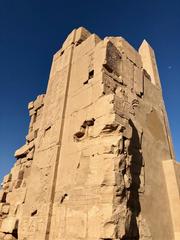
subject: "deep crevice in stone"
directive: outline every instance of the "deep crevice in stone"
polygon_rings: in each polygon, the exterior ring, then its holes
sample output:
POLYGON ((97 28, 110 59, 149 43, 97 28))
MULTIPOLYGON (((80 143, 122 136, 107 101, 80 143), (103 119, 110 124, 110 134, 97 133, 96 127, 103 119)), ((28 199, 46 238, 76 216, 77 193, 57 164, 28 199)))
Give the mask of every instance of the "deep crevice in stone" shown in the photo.
POLYGON ((66 192, 62 197, 60 201, 61 205, 63 203, 65 199, 68 195, 66 192))
POLYGON ((31 216, 35 216, 37 214, 37 210, 33 211, 33 213, 32 211, 31 216))

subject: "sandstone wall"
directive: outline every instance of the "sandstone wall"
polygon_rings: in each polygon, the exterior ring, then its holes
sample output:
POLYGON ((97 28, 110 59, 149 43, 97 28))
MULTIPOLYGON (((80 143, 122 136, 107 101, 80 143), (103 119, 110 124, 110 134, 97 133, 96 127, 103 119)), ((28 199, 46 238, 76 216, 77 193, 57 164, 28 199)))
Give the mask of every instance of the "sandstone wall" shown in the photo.
POLYGON ((31 118, 28 135, 26 137, 26 144, 15 152, 16 162, 9 175, 5 176, 0 193, 0 239, 41 240, 73 240, 77 239, 96 240, 138 239, 143 240, 177 240, 180 232, 180 223, 177 219, 179 213, 179 168, 173 159, 174 155, 166 111, 164 105, 154 52, 147 42, 143 42, 138 52, 124 39, 120 37, 108 37, 103 40, 83 28, 79 28, 72 31, 59 51, 54 55, 46 94, 40 96, 28 106, 31 118), (171 190, 175 194, 171 198, 171 190), (170 163, 170 168, 166 166, 170 163), (172 178, 168 179, 169 174, 172 178))

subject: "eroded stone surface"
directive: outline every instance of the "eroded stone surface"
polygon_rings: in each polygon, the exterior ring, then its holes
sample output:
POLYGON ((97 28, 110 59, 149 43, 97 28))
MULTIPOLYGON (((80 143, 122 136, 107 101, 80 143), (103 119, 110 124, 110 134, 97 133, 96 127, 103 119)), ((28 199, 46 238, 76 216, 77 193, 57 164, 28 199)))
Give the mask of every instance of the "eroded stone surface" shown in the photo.
POLYGON ((61 48, 54 56, 46 94, 38 96, 36 100, 30 102, 28 106, 30 118, 30 123, 25 145, 18 149, 15 153, 17 160, 11 171, 4 179, 0 193, 0 239, 39 240, 74 240, 78 239, 93 240, 176 240, 180 230, 180 224, 177 220, 177 214, 172 206, 175 201, 178 209, 178 193, 171 195, 170 191, 175 183, 179 184, 179 165, 172 161, 174 165, 171 169, 174 178, 169 181, 166 175, 167 170, 162 163, 174 157, 169 127, 161 91, 160 82, 155 60, 154 52, 147 42, 143 42, 138 53, 126 40, 120 37, 108 37, 103 40, 81 27, 72 31, 61 48), (176 222, 172 219, 176 216, 176 222))

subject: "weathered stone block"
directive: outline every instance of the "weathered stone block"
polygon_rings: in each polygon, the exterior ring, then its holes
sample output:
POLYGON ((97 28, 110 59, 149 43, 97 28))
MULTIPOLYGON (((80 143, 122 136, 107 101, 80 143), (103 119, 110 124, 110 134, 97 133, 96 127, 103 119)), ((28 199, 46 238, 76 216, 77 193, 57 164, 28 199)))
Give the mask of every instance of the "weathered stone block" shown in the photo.
POLYGON ((23 157, 27 155, 28 151, 32 149, 34 147, 34 143, 32 142, 28 144, 26 144, 17 150, 16 151, 14 155, 16 158, 23 157))
POLYGON ((32 160, 34 155, 34 149, 33 149, 29 151, 27 155, 27 160, 32 160))
POLYGON ((75 41, 76 45, 80 44, 80 43, 88 38, 88 37, 92 34, 84 28, 82 27, 81 27, 77 29, 75 37, 75 41))
POLYGON ((6 233, 0 232, 0 240, 4 240, 5 234, 6 233))
POLYGON ((36 112, 34 108, 32 109, 30 109, 29 111, 29 115, 31 118, 34 114, 35 115, 36 112))
POLYGON ((3 180, 3 183, 7 183, 11 181, 12 177, 12 174, 10 173, 6 175, 3 180))
POLYGON ((9 213, 10 205, 8 204, 3 204, 2 209, 1 210, 3 214, 8 214, 9 213))
POLYGON ((33 109, 34 105, 33 101, 31 101, 30 103, 29 101, 28 108, 29 110, 33 109))
POLYGON ((33 141, 36 137, 35 131, 30 132, 26 137, 26 140, 29 142, 33 141))
POLYGON ((106 51, 106 55, 104 63, 105 68, 110 72, 114 72, 116 75, 120 76, 122 73, 122 65, 121 54, 118 50, 113 44, 111 41, 109 41, 107 42, 106 51))
POLYGON ((80 209, 75 209, 77 210, 71 209, 69 208, 67 211, 66 224, 67 228, 66 233, 66 235, 69 239, 74 238, 84 238, 86 237, 87 225, 87 214, 80 209))
POLYGON ((4 219, 0 228, 0 231, 6 233, 12 233, 16 226, 16 221, 17 221, 15 217, 10 217, 10 216, 4 219))
POLYGON ((39 95, 35 101, 34 102, 34 106, 33 110, 38 111, 36 110, 43 106, 43 103, 44 95, 39 95))
POLYGON ((11 192, 8 193, 7 196, 6 202, 13 205, 13 204, 15 205, 19 205, 17 204, 21 205, 25 200, 26 194, 27 189, 24 187, 25 188, 20 188, 16 189, 16 188, 11 192))
POLYGON ((13 234, 6 234, 4 238, 4 240, 15 240, 15 238, 11 235, 13 234))

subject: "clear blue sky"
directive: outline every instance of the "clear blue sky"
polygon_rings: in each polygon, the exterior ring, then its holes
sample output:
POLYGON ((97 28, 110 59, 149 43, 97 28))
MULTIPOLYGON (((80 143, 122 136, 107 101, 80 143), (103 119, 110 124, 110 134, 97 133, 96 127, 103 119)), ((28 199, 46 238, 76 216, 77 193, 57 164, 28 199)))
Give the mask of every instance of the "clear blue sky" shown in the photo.
POLYGON ((11 168, 15 160, 13 156, 15 150, 24 144, 28 128, 29 120, 27 106, 28 102, 32 100, 39 94, 45 92, 53 53, 57 51, 69 32, 74 28, 81 26, 85 27, 91 31, 96 33, 101 37, 113 35, 123 36, 137 49, 144 38, 152 45, 156 53, 166 106, 169 118, 177 160, 180 160, 180 126, 179 122, 180 116, 180 10, 180 0, 149 0, 145 1, 138 0, 134 1, 130 0, 80 0, 76 1, 68 0, 7 0, 0 0, 0 180, 11 168))

